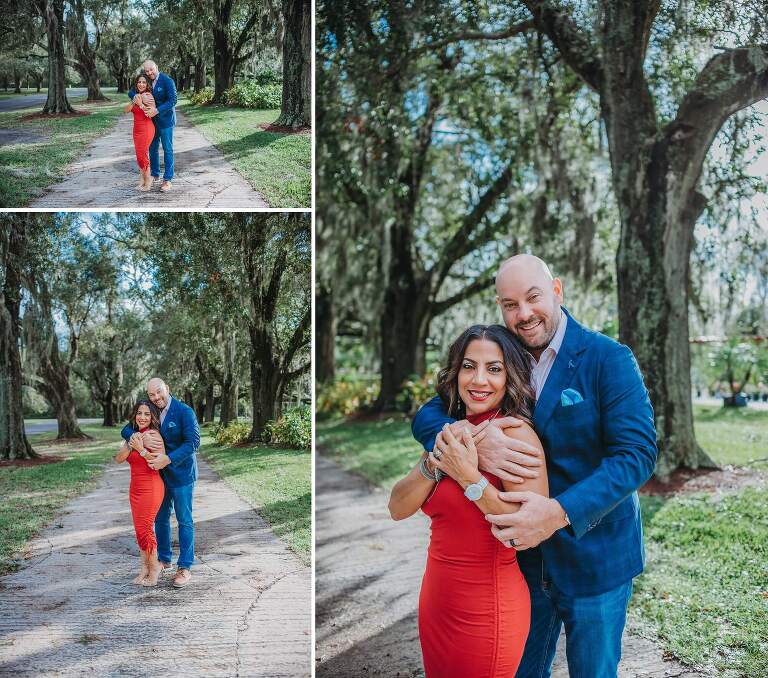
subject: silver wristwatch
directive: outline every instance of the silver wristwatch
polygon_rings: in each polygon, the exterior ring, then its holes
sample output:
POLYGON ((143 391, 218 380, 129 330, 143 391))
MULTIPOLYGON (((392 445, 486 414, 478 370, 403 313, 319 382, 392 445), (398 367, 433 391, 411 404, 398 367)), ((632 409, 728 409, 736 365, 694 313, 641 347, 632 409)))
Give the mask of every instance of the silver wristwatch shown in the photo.
POLYGON ((489 482, 485 476, 482 476, 478 482, 468 485, 464 492, 465 497, 472 501, 476 501, 480 499, 483 493, 484 489, 488 486, 489 482))

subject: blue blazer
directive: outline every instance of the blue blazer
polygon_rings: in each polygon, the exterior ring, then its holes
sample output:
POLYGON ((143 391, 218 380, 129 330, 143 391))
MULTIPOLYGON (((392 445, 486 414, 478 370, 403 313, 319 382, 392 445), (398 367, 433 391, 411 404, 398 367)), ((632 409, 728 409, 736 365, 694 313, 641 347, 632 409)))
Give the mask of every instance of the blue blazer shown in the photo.
MULTIPOLYGON (((578 597, 596 595, 614 589, 642 572, 644 565, 643 537, 637 489, 647 481, 655 468, 657 449, 653 410, 636 361, 629 348, 601 334, 583 327, 569 316, 564 339, 535 408, 533 424, 545 450, 551 498, 557 499, 568 515, 571 526, 559 530, 538 548, 519 551, 518 560, 527 578, 541 576, 543 566, 558 589, 566 595, 578 597)), ((423 406, 412 422, 413 435, 428 451, 433 448, 437 434, 445 423, 450 421, 438 396, 423 406)))
MULTIPOLYGON (((175 106, 177 102, 177 93, 175 83, 167 74, 160 72, 154 85, 152 91, 158 113, 152 120, 158 130, 176 126, 176 121, 175 106)), ((133 87, 128 94, 129 98, 133 98, 136 93, 133 87)))
MULTIPOLYGON (((169 410, 160 428, 160 432, 166 447, 166 453, 171 459, 172 463, 161 469, 160 473, 166 485, 170 487, 181 487, 195 482, 198 474, 196 459, 196 452, 200 444, 200 431, 194 411, 187 405, 171 397, 169 410)), ((135 430, 129 423, 122 429, 121 434, 124 439, 128 440, 135 430)))

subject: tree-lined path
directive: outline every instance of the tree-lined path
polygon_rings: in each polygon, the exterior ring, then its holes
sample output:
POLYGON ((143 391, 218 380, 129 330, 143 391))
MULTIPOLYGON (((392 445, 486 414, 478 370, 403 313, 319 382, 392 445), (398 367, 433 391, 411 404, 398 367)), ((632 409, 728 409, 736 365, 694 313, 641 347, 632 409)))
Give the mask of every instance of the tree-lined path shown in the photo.
MULTIPOLYGON (((175 176, 172 190, 162 194, 157 183, 151 192, 141 193, 135 189, 138 179, 132 136, 132 115, 122 115, 112 130, 92 143, 81 157, 67 169, 67 177, 28 206, 34 208, 135 208, 144 205, 147 209, 196 207, 200 209, 259 208, 270 207, 265 200, 225 158, 222 153, 177 110, 177 125, 174 131, 175 176)), ((161 149, 161 169, 164 155, 161 149)))
MULTIPOLYGON (((327 457, 318 454, 316 462, 316 602, 317 678, 338 678, 358 676, 422 676, 416 614, 419 588, 424 569, 429 533, 428 520, 421 514, 397 523, 390 519, 387 509, 388 493, 345 471, 327 457)), ((623 657, 619 672, 620 678, 701 678, 702 674, 690 670, 676 661, 666 661, 660 648, 646 639, 626 632, 623 644, 623 657)), ((556 678, 569 678, 562 635, 552 675, 556 678)))
POLYGON ((95 489, 69 503, 49 527, 29 545, 28 565, 0 580, 0 675, 74 676, 166 675, 181 669, 185 675, 228 676, 309 676, 311 617, 310 572, 273 533, 256 512, 221 481, 204 461, 200 460, 200 477, 195 492, 196 563, 191 584, 183 590, 172 589, 170 576, 165 574, 157 588, 143 588, 130 583, 136 565, 135 544, 127 494, 129 468, 110 464, 95 489))

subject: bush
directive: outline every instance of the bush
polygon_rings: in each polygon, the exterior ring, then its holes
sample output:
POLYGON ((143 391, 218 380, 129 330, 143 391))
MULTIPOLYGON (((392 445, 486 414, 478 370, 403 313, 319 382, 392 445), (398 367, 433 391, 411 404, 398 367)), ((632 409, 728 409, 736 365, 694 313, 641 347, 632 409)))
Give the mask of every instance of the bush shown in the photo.
POLYGON ((317 388, 316 407, 318 414, 328 417, 335 416, 348 416, 359 410, 371 407, 379 391, 379 382, 375 380, 341 380, 317 388))
POLYGON ((215 438, 218 443, 224 445, 233 445, 246 442, 252 427, 251 423, 247 422, 232 421, 225 428, 218 425, 215 426, 215 438))
POLYGON ((223 103, 233 106, 256 109, 278 109, 281 105, 282 86, 278 84, 269 84, 261 85, 252 80, 239 83, 226 91, 223 95, 223 103))
POLYGON ((206 105, 210 103, 213 99, 214 91, 211 87, 207 87, 191 94, 189 98, 192 103, 196 105, 206 105))
POLYGON ((436 395, 436 379, 434 375, 428 375, 421 377, 414 375, 403 386, 397 397, 397 403, 400 409, 409 414, 415 414, 419 407, 436 395))
POLYGON ((311 409, 305 405, 288 411, 276 421, 269 422, 265 427, 270 442, 277 443, 295 448, 306 449, 311 448, 311 409))
POLYGON ((255 83, 262 86, 269 85, 278 85, 282 86, 282 75, 281 71, 269 69, 262 69, 255 74, 251 79, 255 83))

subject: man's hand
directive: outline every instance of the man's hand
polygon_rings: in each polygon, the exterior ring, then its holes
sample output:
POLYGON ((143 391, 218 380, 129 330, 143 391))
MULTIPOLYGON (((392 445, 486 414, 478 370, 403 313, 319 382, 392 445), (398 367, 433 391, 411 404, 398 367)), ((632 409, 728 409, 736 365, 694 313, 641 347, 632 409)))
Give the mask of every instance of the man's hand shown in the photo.
POLYGON ((143 442, 144 448, 153 454, 156 454, 164 450, 164 445, 162 439, 158 433, 148 431, 143 434, 143 442))
POLYGON ((544 464, 542 451, 529 443, 509 437, 503 432, 504 428, 521 426, 523 422, 513 417, 506 417, 487 422, 477 427, 473 437, 478 451, 479 463, 479 468, 504 480, 521 484, 526 479, 535 478, 539 476, 538 468, 544 464))
POLYGON ((165 467, 171 464, 171 460, 169 456, 163 453, 164 454, 154 455, 148 460, 148 465, 152 468, 156 470, 160 470, 165 467))
POLYGON ((143 103, 141 95, 137 93, 138 94, 135 94, 132 100, 134 104, 138 106, 142 106, 143 103))
POLYGON ((158 111, 156 107, 152 106, 151 108, 150 106, 147 112, 147 116, 150 118, 154 117, 158 115, 158 111))
POLYGON ((564 510, 557 500, 545 497, 532 492, 499 492, 499 498, 510 503, 521 503, 520 510, 515 514, 485 515, 486 519, 492 524, 491 530, 494 536, 507 547, 519 550, 524 550, 535 547, 547 539, 557 530, 567 525, 566 515, 564 510))

